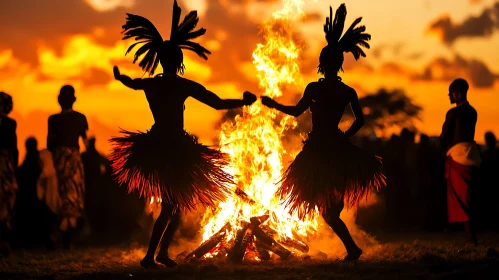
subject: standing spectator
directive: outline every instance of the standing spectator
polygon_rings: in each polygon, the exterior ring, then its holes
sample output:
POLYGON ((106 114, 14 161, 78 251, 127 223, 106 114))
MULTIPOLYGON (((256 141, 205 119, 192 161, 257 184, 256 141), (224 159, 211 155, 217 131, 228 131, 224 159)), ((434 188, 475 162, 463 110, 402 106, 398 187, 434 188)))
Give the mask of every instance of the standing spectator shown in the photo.
POLYGON ((71 244, 72 236, 81 224, 84 212, 84 198, 85 194, 84 175, 83 165, 81 160, 78 141, 80 137, 86 142, 88 126, 86 117, 82 114, 73 110, 73 105, 76 100, 74 87, 66 85, 61 88, 58 100, 62 110, 60 113, 50 116, 48 122, 48 128, 47 147, 52 153, 56 171, 61 201, 61 210, 58 224, 58 228, 62 233, 62 240, 64 248, 69 248, 71 244))
POLYGON ((476 213, 474 208, 477 176, 478 167, 480 164, 480 155, 474 139, 477 119, 477 111, 471 106, 467 100, 468 83, 463 79, 457 79, 451 83, 449 90, 450 103, 457 106, 448 111, 441 135, 441 145, 445 150, 447 155, 446 166, 448 218, 448 223, 464 223, 466 233, 467 241, 477 246, 478 245, 475 228, 476 213))
POLYGON ((10 232, 17 189, 17 184, 15 170, 18 163, 17 137, 16 132, 17 125, 16 121, 8 117, 8 114, 13 110, 13 104, 12 97, 4 92, 0 92, 0 256, 8 255, 10 251, 8 240, 8 233, 10 232))

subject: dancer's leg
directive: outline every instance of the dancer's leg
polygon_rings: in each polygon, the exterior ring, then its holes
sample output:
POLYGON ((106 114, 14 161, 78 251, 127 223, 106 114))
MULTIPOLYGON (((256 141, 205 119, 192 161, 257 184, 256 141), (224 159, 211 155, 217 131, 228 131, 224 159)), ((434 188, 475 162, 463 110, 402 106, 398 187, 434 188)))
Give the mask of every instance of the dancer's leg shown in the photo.
POLYGON ((146 255, 141 262, 141 265, 146 268, 149 268, 157 266, 154 260, 154 256, 157 248, 169 221, 172 216, 172 211, 171 213, 172 208, 162 206, 161 212, 154 225, 148 249, 146 255))
POLYGON ((168 253, 168 249, 173 239, 173 237, 178 228, 180 224, 180 211, 176 211, 172 218, 165 231, 161 242, 160 249, 156 257, 156 261, 161 263, 168 267, 175 267, 178 265, 175 261, 170 258, 168 253))
POLYGON ((356 244, 350 234, 348 229, 344 223, 340 218, 340 214, 344 206, 343 200, 337 203, 338 204, 333 205, 326 210, 323 215, 326 221, 331 227, 343 243, 347 251, 347 255, 345 260, 356 260, 361 257, 362 251, 356 244))

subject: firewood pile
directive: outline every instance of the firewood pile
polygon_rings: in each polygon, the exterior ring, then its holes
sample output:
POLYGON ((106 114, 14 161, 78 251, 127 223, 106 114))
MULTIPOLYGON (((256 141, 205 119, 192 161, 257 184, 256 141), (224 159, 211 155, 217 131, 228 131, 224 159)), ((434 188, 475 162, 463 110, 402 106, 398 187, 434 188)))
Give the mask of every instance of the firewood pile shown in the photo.
POLYGON ((305 254, 309 252, 309 246, 295 234, 293 234, 294 238, 279 238, 279 242, 273 238, 277 236, 277 232, 268 226, 264 224, 269 218, 269 214, 258 217, 253 217, 249 221, 240 221, 235 238, 228 238, 228 233, 232 228, 231 223, 227 222, 221 229, 204 242, 192 252, 185 257, 185 261, 189 261, 195 259, 200 260, 208 255, 215 258, 227 258, 230 262, 239 263, 246 258, 256 260, 269 260, 272 254, 279 256, 281 260, 286 260, 291 254, 290 248, 305 254))

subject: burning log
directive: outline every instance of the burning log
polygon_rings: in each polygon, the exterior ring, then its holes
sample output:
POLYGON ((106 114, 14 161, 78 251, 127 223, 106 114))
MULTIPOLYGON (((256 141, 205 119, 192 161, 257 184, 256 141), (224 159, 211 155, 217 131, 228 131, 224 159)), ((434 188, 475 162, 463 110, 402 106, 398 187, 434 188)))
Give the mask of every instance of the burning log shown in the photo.
POLYGON ((261 241, 257 240, 256 240, 254 244, 255 244, 255 248, 257 252, 258 256, 261 260, 266 261, 270 259, 270 255, 268 251, 269 249, 270 251, 270 247, 266 246, 261 241))
POLYGON ((260 227, 256 226, 252 226, 252 231, 256 238, 270 248, 268 250, 273 252, 283 259, 286 259, 290 256, 291 252, 282 246, 278 243, 271 237, 266 234, 260 227))
POLYGON ((294 248, 295 249, 305 254, 309 252, 309 247, 305 241, 300 237, 297 232, 293 230, 292 233, 292 238, 286 238, 282 240, 280 240, 280 243, 288 247, 294 248))
POLYGON ((253 227, 255 227, 259 226, 263 223, 268 220, 270 216, 269 217, 268 213, 266 214, 261 216, 255 217, 250 218, 250 221, 253 227))
POLYGON ((249 223, 243 222, 242 225, 243 227, 237 233, 234 244, 230 250, 228 254, 229 260, 232 262, 237 263, 241 262, 244 257, 245 252, 248 245, 252 240, 253 236, 253 234, 249 223))
POLYGON ((266 225, 262 225, 261 227, 264 232, 268 235, 272 237, 278 234, 278 232, 270 227, 271 226, 266 225))
POLYGON ((207 240, 201 244, 198 248, 184 258, 187 260, 194 258, 200 259, 202 257, 221 242, 226 235, 226 231, 230 229, 231 225, 228 221, 221 229, 207 240))
POLYGON ((248 194, 238 187, 237 187, 235 191, 235 194, 245 202, 251 204, 249 205, 253 205, 257 202, 250 198, 248 194))
POLYGON ((294 239, 287 238, 279 242, 285 246, 293 248, 303 253, 308 253, 309 251, 309 246, 304 243, 294 239))
POLYGON ((228 256, 228 254, 234 243, 234 239, 229 240, 225 239, 219 244, 218 249, 218 253, 217 257, 222 258, 222 259, 228 256))

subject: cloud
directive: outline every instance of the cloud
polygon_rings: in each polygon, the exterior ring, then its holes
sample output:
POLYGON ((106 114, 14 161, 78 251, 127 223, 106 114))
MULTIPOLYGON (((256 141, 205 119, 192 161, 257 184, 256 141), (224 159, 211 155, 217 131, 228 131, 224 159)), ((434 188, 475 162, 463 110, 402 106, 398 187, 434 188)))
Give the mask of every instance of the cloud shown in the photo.
POLYGON ((456 23, 447 15, 442 16, 431 23, 427 30, 431 33, 436 33, 443 42, 449 45, 453 44, 457 39, 462 38, 490 37, 494 33, 496 29, 499 29, 499 2, 495 2, 494 6, 487 8, 485 8, 481 14, 477 16, 471 16, 460 23, 456 23))
POLYGON ((467 59, 459 55, 456 55, 451 59, 440 57, 435 58, 425 65, 423 66, 422 70, 418 71, 395 61, 389 61, 385 62, 373 70, 374 73, 384 76, 398 76, 407 78, 413 81, 442 82, 450 82, 455 79, 460 77, 468 80, 475 88, 493 88, 496 79, 499 79, 499 76, 491 71, 484 62, 473 58, 467 59))
POLYGON ((389 62, 382 64, 379 70, 380 70, 382 74, 403 75, 407 75, 411 71, 405 68, 401 65, 395 62, 389 62))
POLYGON ((248 78, 241 67, 244 63, 251 63, 252 59, 252 52, 254 51, 256 44, 260 42, 258 23, 254 22, 246 15, 244 10, 238 10, 234 11, 230 10, 230 5, 222 5, 223 1, 213 0, 207 0, 206 18, 204 18, 205 26, 208 31, 204 39, 205 41, 214 40, 219 42, 219 49, 209 57, 209 64, 213 65, 212 74, 208 82, 217 83, 229 80, 233 81, 244 87, 253 87, 249 90, 255 90, 255 83, 248 78))
POLYGON ((425 54, 424 52, 413 52, 411 53, 406 55, 405 58, 409 60, 418 60, 422 58, 425 54))
POLYGON ((135 5, 135 0, 85 0, 85 2, 97 11, 102 12, 110 11, 120 7, 131 8, 135 5))
POLYGON ((2 37, 2 42, 0 42, 0 48, 7 48, 12 49, 15 57, 33 65, 38 65, 38 57, 37 50, 40 44, 44 45, 58 52, 63 48, 65 42, 69 36, 80 34, 91 34, 96 28, 110 26, 116 26, 116 32, 106 34, 106 37, 113 37, 114 41, 119 40, 120 25, 118 23, 124 19, 124 10, 120 9, 102 13, 95 10, 83 1, 51 0, 46 1, 30 0, 18 0, 14 1, 2 1, 0 5, 2 12, 0 19, 0 25, 6 27, 0 29, 0 37, 2 37))
POLYGON ((387 53, 390 55, 397 57, 400 57, 405 59, 416 60, 422 57, 423 56, 423 52, 417 52, 407 53, 403 51, 406 49, 406 44, 402 42, 398 42, 390 44, 386 43, 377 45, 371 49, 370 53, 374 58, 379 59, 383 58, 383 56, 387 53))
MULTIPOLYGON (((125 12, 132 12, 146 17, 154 23, 165 39, 169 36, 172 1, 154 0, 71 1, 63 0, 49 0, 42 3, 37 0, 20 0, 18 1, 2 1, 0 8, 1 12, 0 25, 9 27, 0 29, 0 36, 4 39, 0 43, 0 51, 8 49, 15 58, 36 68, 40 68, 41 74, 46 76, 55 75, 72 78, 89 71, 90 67, 104 71, 108 70, 109 59, 116 60, 124 56, 124 50, 119 50, 124 45, 128 46, 131 42, 121 42, 121 27, 125 20, 125 12), (115 52, 119 56, 101 55, 107 50, 115 52), (75 43, 75 38, 79 39, 80 43, 75 43)), ((186 72, 187 76, 198 72, 199 63, 209 65, 210 73, 206 81, 210 83, 224 83, 228 81, 234 82, 238 87, 255 91, 258 87, 254 79, 256 72, 251 64, 253 50, 260 40, 258 23, 250 18, 244 6, 252 1, 228 0, 230 1, 204 0, 203 5, 205 10, 198 25, 208 30, 207 34, 196 41, 211 48, 212 54, 207 62, 194 57, 198 65, 188 66, 186 72), (236 5, 244 8, 233 9, 236 5)), ((190 9, 196 9, 196 1, 188 1, 189 5, 179 2, 184 16, 190 9)), ((131 64, 129 55, 121 64, 137 67, 131 64)), ((88 85, 88 78, 82 77, 88 85)), ((100 75, 101 81, 105 80, 103 75, 100 75)), ((190 56, 187 51, 185 56, 190 56)))
POLYGON ((474 87, 481 88, 489 88, 493 87, 496 76, 483 62, 476 59, 470 59, 468 60, 458 55, 456 55, 452 61, 444 58, 437 58, 430 62, 424 69, 422 74, 416 74, 413 78, 417 80, 440 81, 451 81, 457 78, 461 77, 469 80, 474 87))
POLYGON ((93 67, 91 67, 87 72, 80 76, 79 80, 80 79, 84 87, 101 86, 107 85, 109 83, 114 80, 114 78, 111 74, 109 69, 109 71, 105 71, 101 69, 93 67))

